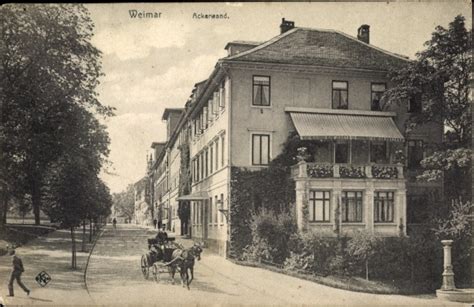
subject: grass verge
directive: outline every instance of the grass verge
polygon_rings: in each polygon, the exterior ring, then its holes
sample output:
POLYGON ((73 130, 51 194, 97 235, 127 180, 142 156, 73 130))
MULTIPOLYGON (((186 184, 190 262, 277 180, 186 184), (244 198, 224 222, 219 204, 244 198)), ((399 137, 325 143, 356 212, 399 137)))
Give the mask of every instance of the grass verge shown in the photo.
POLYGON ((240 265, 260 268, 298 278, 318 283, 327 286, 335 288, 357 292, 361 292, 377 294, 393 294, 408 295, 430 293, 432 292, 427 285, 423 285, 419 283, 414 284, 407 280, 392 280, 388 281, 372 280, 367 280, 363 278, 351 276, 335 276, 331 275, 327 276, 320 276, 303 272, 295 272, 273 266, 267 264, 230 259, 228 259, 236 264, 240 265))

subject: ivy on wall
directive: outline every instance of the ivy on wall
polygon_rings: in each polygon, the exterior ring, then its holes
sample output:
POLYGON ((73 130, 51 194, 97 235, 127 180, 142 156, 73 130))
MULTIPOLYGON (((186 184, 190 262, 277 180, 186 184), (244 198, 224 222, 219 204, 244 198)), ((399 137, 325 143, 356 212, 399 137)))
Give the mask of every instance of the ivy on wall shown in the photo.
MULTIPOLYGON (((231 172, 231 202, 230 207, 231 229, 230 237, 231 243, 229 254, 230 257, 236 258, 240 257, 244 248, 252 242, 252 233, 250 227, 250 223, 252 218, 252 214, 265 210, 277 213, 289 212, 295 209, 295 183, 290 174, 290 166, 297 164, 298 148, 304 147, 308 148, 309 156, 314 156, 314 142, 310 141, 302 141, 296 133, 291 133, 284 144, 281 154, 274 159, 267 168, 255 171, 244 168, 232 167, 231 172)), ((306 209, 303 208, 303 218, 307 220, 308 216, 308 205, 306 200, 306 209)), ((305 207, 305 201, 302 206, 305 207)))

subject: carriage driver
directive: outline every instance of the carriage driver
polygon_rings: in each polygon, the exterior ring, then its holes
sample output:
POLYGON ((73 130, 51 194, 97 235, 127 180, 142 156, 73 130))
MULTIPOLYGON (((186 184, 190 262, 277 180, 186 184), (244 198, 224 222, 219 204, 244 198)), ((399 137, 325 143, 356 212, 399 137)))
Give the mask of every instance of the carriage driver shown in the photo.
POLYGON ((156 239, 158 243, 158 244, 164 253, 164 246, 167 241, 168 237, 167 233, 165 230, 165 225, 163 225, 161 229, 159 229, 157 236, 156 234, 156 239))

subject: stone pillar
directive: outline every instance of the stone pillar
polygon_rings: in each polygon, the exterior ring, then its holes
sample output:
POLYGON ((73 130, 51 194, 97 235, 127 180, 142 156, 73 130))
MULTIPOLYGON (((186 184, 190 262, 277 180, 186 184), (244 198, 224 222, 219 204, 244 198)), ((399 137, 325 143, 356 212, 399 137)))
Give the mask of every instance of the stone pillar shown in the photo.
POLYGON ((368 181, 367 182, 365 194, 363 201, 363 207, 364 221, 366 230, 372 233, 374 233, 374 185, 372 180, 368 181))
POLYGON ((441 243, 443 244, 444 254, 444 270, 442 276, 443 274, 443 283, 441 287, 441 290, 454 290, 456 289, 454 281, 454 273, 452 269, 451 256, 451 246, 453 242, 453 240, 442 240, 441 243))
POLYGON ((400 189, 400 188, 396 191, 395 196, 395 211, 394 213, 398 211, 398 216, 396 215, 394 216, 394 220, 397 221, 397 226, 399 230, 399 235, 406 235, 407 226, 406 209, 406 189, 400 189))
POLYGON ((303 223, 303 204, 305 197, 305 183, 306 179, 302 179, 304 180, 296 180, 295 184, 296 194, 296 200, 295 198, 296 206, 296 212, 297 226, 299 231, 302 231, 304 226, 303 223))
POLYGON ((304 178, 308 177, 307 174, 307 163, 304 161, 300 161, 298 164, 299 172, 298 177, 304 177, 304 178))

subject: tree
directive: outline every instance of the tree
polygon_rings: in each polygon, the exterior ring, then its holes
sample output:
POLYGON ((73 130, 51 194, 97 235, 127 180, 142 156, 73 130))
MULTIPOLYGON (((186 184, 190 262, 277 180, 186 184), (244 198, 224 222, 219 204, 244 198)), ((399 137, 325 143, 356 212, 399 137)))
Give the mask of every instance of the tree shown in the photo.
POLYGON ((426 123, 433 122, 439 123, 445 127, 445 133, 443 143, 430 155, 422 161, 422 166, 426 169, 419 179, 431 181, 445 178, 445 192, 448 199, 456 199, 460 197, 470 200, 471 188, 471 115, 469 91, 469 81, 472 64, 472 30, 466 31, 464 17, 458 15, 449 25, 447 29, 441 26, 436 27, 431 39, 425 43, 426 49, 416 54, 418 58, 402 69, 397 68, 392 73, 392 79, 396 85, 385 93, 383 100, 387 104, 400 103, 404 100, 415 99, 421 99, 423 107, 421 112, 413 113, 410 118, 407 127, 408 131, 426 123))
POLYGON ((135 209, 134 202, 135 204, 134 191, 134 186, 130 183, 125 190, 119 193, 114 193, 112 196, 112 201, 116 211, 120 215, 124 215, 130 220, 133 218, 135 209))
POLYGON ((95 89, 101 74, 100 51, 90 43, 93 32, 93 24, 85 7, 81 5, 44 4, 34 5, 11 4, 0 7, 1 21, 1 73, 0 86, 2 90, 1 109, 0 143, 1 147, 0 166, 1 181, 4 185, 3 191, 20 198, 25 194, 31 195, 36 224, 40 223, 39 216, 41 207, 42 189, 45 184, 44 176, 51 164, 58 160, 63 153, 67 139, 70 135, 66 130, 71 127, 67 115, 76 111, 76 106, 93 110, 103 116, 111 115, 112 109, 103 105, 98 101, 95 89))
POLYGON ((366 280, 369 280, 369 263, 371 259, 375 254, 377 245, 381 240, 373 234, 367 231, 356 231, 349 241, 347 247, 348 253, 352 256, 359 259, 365 263, 366 280))

